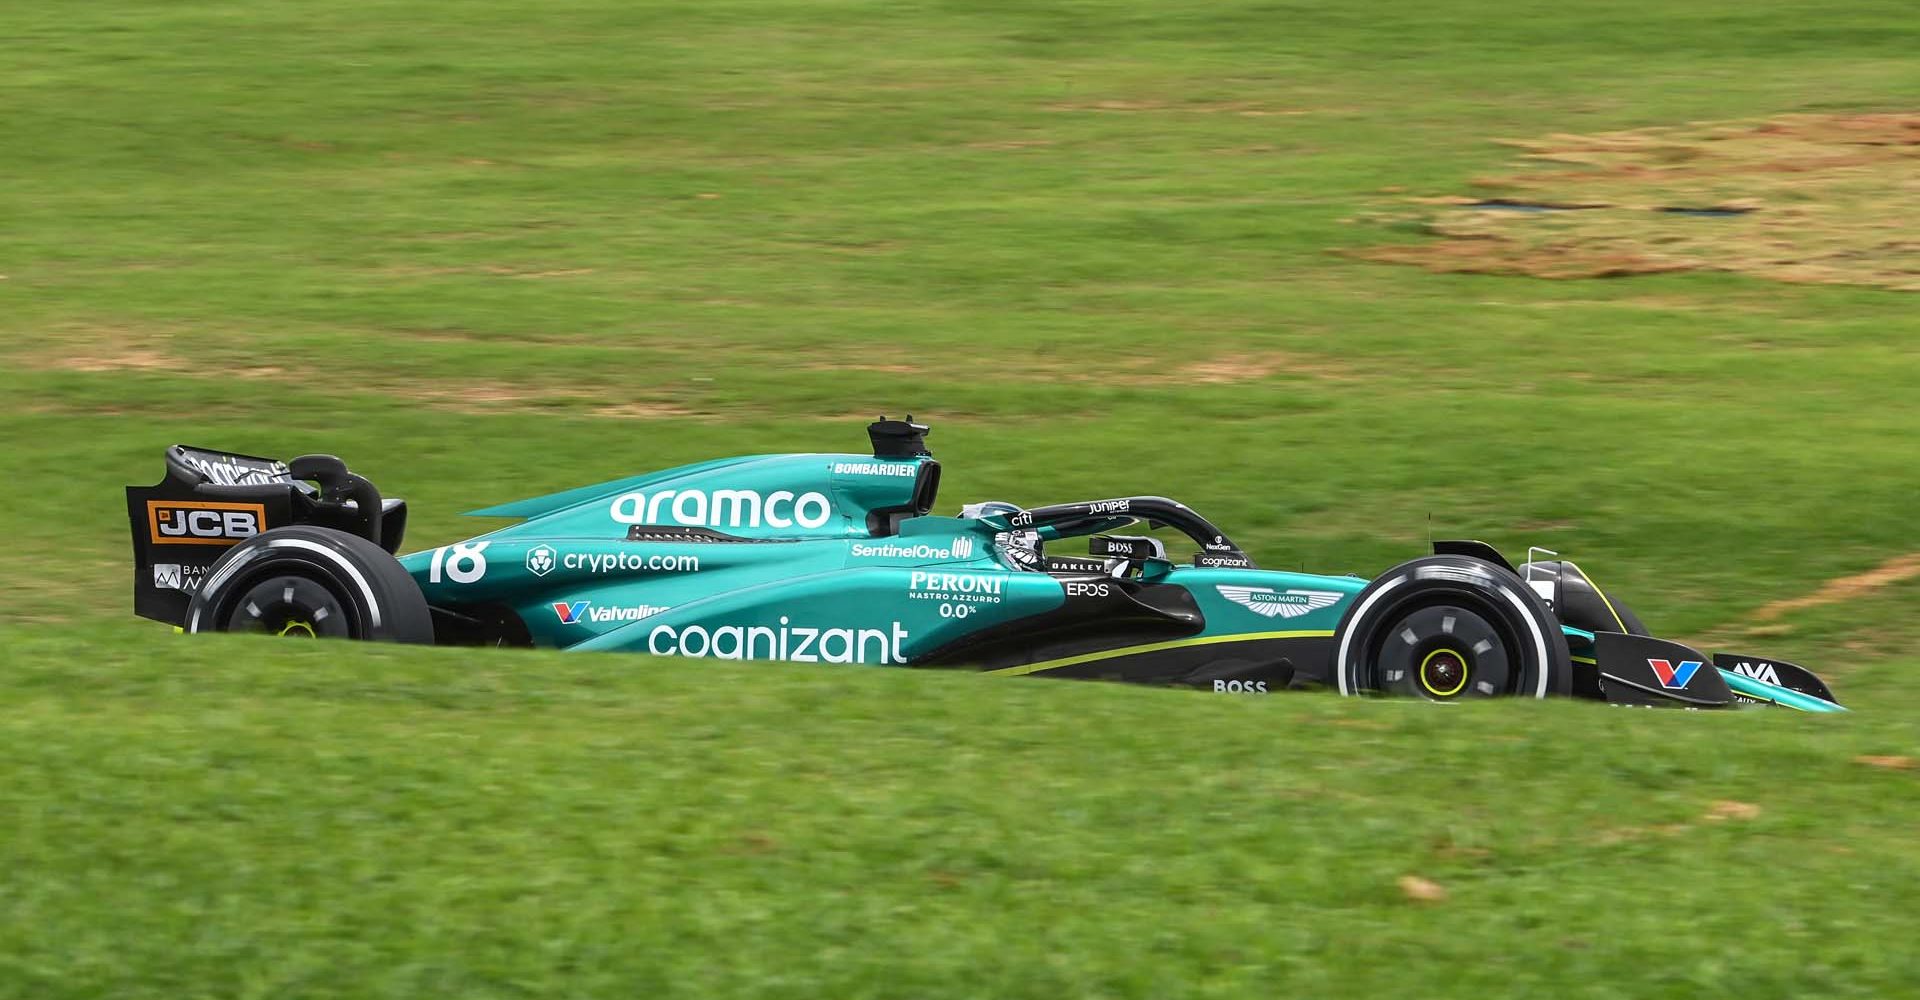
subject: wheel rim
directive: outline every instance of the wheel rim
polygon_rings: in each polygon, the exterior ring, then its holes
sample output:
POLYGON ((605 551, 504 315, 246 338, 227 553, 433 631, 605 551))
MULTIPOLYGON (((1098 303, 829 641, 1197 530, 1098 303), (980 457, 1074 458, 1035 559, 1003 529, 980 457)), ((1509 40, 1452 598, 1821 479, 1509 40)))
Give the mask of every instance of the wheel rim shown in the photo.
POLYGON ((1439 647, 1426 654, 1421 661, 1416 672, 1416 679, 1424 690, 1434 697, 1445 698, 1457 695, 1465 688, 1470 675, 1470 669, 1465 656, 1458 651, 1447 647, 1439 647))
POLYGON ((1510 647, 1498 624, 1474 609, 1454 604, 1435 604, 1399 612, 1372 654, 1371 689, 1390 695, 1410 696, 1443 702, 1514 694, 1520 671, 1507 651, 1510 647))
POLYGON ((264 634, 288 638, 350 638, 353 633, 353 619, 346 606, 323 584, 307 577, 282 575, 261 580, 252 585, 235 600, 226 618, 227 631, 264 634))

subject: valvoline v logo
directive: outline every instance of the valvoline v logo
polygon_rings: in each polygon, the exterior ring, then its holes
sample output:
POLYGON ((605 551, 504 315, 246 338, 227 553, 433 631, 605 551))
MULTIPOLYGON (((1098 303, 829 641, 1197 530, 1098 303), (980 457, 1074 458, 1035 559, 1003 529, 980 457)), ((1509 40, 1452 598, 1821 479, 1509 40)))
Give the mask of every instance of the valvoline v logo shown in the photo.
POLYGON ((616 624, 634 622, 670 610, 667 606, 644 605, 622 606, 594 605, 589 599, 571 602, 555 602, 551 605, 561 625, 570 625, 588 622, 595 624, 616 624))
POLYGON ((1665 659, 1656 659, 1650 658, 1648 662, 1662 686, 1671 689, 1684 689, 1703 664, 1699 661, 1684 661, 1676 665, 1665 659))

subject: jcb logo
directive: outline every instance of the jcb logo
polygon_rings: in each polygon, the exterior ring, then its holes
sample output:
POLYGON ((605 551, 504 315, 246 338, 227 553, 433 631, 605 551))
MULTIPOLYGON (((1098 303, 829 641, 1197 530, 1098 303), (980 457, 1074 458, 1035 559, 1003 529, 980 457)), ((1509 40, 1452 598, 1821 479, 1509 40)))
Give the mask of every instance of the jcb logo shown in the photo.
POLYGON ((148 500, 151 541, 155 544, 233 545, 264 531, 265 509, 263 504, 214 502, 148 500))

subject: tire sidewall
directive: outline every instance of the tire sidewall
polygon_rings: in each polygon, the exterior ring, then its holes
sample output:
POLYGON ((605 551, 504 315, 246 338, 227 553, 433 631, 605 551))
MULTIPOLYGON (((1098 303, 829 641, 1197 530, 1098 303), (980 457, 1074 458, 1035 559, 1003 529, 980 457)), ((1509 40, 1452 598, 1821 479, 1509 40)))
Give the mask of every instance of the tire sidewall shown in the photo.
POLYGON ((1416 607, 1452 600, 1502 626, 1513 635, 1513 667, 1518 676, 1514 696, 1535 698, 1571 694, 1571 660, 1566 640, 1552 611, 1516 574, 1492 562, 1466 556, 1438 555, 1407 561, 1378 576, 1357 594, 1337 627, 1334 672, 1341 695, 1365 694, 1370 690, 1362 685, 1379 632, 1416 607))

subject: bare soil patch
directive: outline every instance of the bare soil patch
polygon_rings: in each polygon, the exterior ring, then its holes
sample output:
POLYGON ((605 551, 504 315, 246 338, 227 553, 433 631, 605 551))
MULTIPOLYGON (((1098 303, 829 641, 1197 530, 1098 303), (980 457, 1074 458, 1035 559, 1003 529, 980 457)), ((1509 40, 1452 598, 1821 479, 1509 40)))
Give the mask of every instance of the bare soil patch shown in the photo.
POLYGON ((93 373, 130 370, 147 371, 179 371, 186 367, 183 362, 157 351, 137 348, 127 349, 107 353, 70 355, 59 360, 55 367, 73 371, 93 373))
POLYGON ((456 275, 480 275, 518 279, 532 279, 581 276, 596 273, 594 268, 541 269, 534 267, 485 264, 479 265, 433 266, 403 264, 382 266, 374 271, 384 277, 408 278, 456 275))
POLYGON ((1710 822, 1724 822, 1730 820, 1746 821, 1758 818, 1762 811, 1758 805, 1735 800, 1721 800, 1713 802, 1700 819, 1710 822))
POLYGON ((596 416, 635 419, 684 418, 699 415, 694 411, 684 407, 665 403, 637 401, 598 407, 591 412, 596 416))
POLYGON ((1813 593, 1800 597, 1774 602, 1759 609, 1753 617, 1758 621, 1774 621, 1791 612, 1838 603, 1859 597, 1867 592, 1920 576, 1920 552, 1891 559, 1864 573, 1828 581, 1813 593))
POLYGON ((29 369, 91 373, 136 372, 169 373, 191 371, 191 363, 174 352, 169 331, 108 324, 77 323, 57 326, 17 340, 15 362, 29 369))
MULTIPOLYGON (((1003 378, 1040 381, 1138 386, 1174 386, 1199 384, 1230 384, 1256 381, 1281 373, 1338 381, 1352 380, 1360 376, 1353 368, 1331 359, 1277 351, 1224 354, 1171 366, 1159 358, 1116 359, 1110 367, 1093 373, 1077 362, 1047 363, 1046 359, 1028 358, 1020 368, 999 373, 1003 378)), ((929 370, 924 365, 882 363, 820 364, 807 366, 810 371, 854 371, 900 375, 924 375, 929 370)))
POLYGON ((1310 111, 1295 109, 1276 109, 1250 102, 1172 102, 1156 100, 1126 100, 1111 99, 1086 102, 1060 102, 1046 105, 1046 110, 1058 112, 1229 114, 1251 117, 1290 116, 1307 115, 1310 111))
POLYGON ((1259 380, 1278 374, 1295 374, 1336 381, 1346 381, 1357 377, 1350 367, 1328 359, 1312 358, 1285 352, 1266 352, 1257 354, 1219 356, 1191 363, 1176 370, 1173 377, 1163 380, 1171 382, 1235 383, 1259 380))
POLYGON ((1397 884, 1405 898, 1415 903, 1435 903, 1447 901, 1449 895, 1445 887, 1434 881, 1418 875, 1404 875, 1398 879, 1397 884))
POLYGON ((324 374, 309 370, 293 372, 276 365, 222 365, 209 368, 174 352, 168 334, 107 329, 73 329, 52 332, 37 350, 21 359, 29 369, 91 373, 140 372, 281 382, 311 388, 324 384, 336 384, 340 389, 407 397, 431 408, 471 414, 483 414, 561 408, 585 409, 596 416, 635 419, 696 416, 694 411, 671 404, 639 401, 610 405, 600 404, 605 395, 582 396, 576 391, 558 387, 464 378, 457 385, 434 383, 373 372, 339 369, 324 374))
POLYGON ((967 148, 983 150, 1014 151, 1050 147, 1056 144, 1053 140, 1023 140, 980 141, 967 143, 967 148))
POLYGON ((1564 134, 1507 143, 1524 151, 1518 172, 1474 180, 1475 195, 1403 200, 1399 209, 1371 217, 1382 222, 1416 220, 1438 241, 1359 250, 1364 259, 1419 265, 1435 271, 1526 275, 1549 278, 1601 277, 1692 270, 1730 271, 1783 281, 1863 285, 1914 291, 1920 286, 1920 112, 1840 115, 1795 115, 1751 122, 1707 123, 1586 135, 1564 134))

